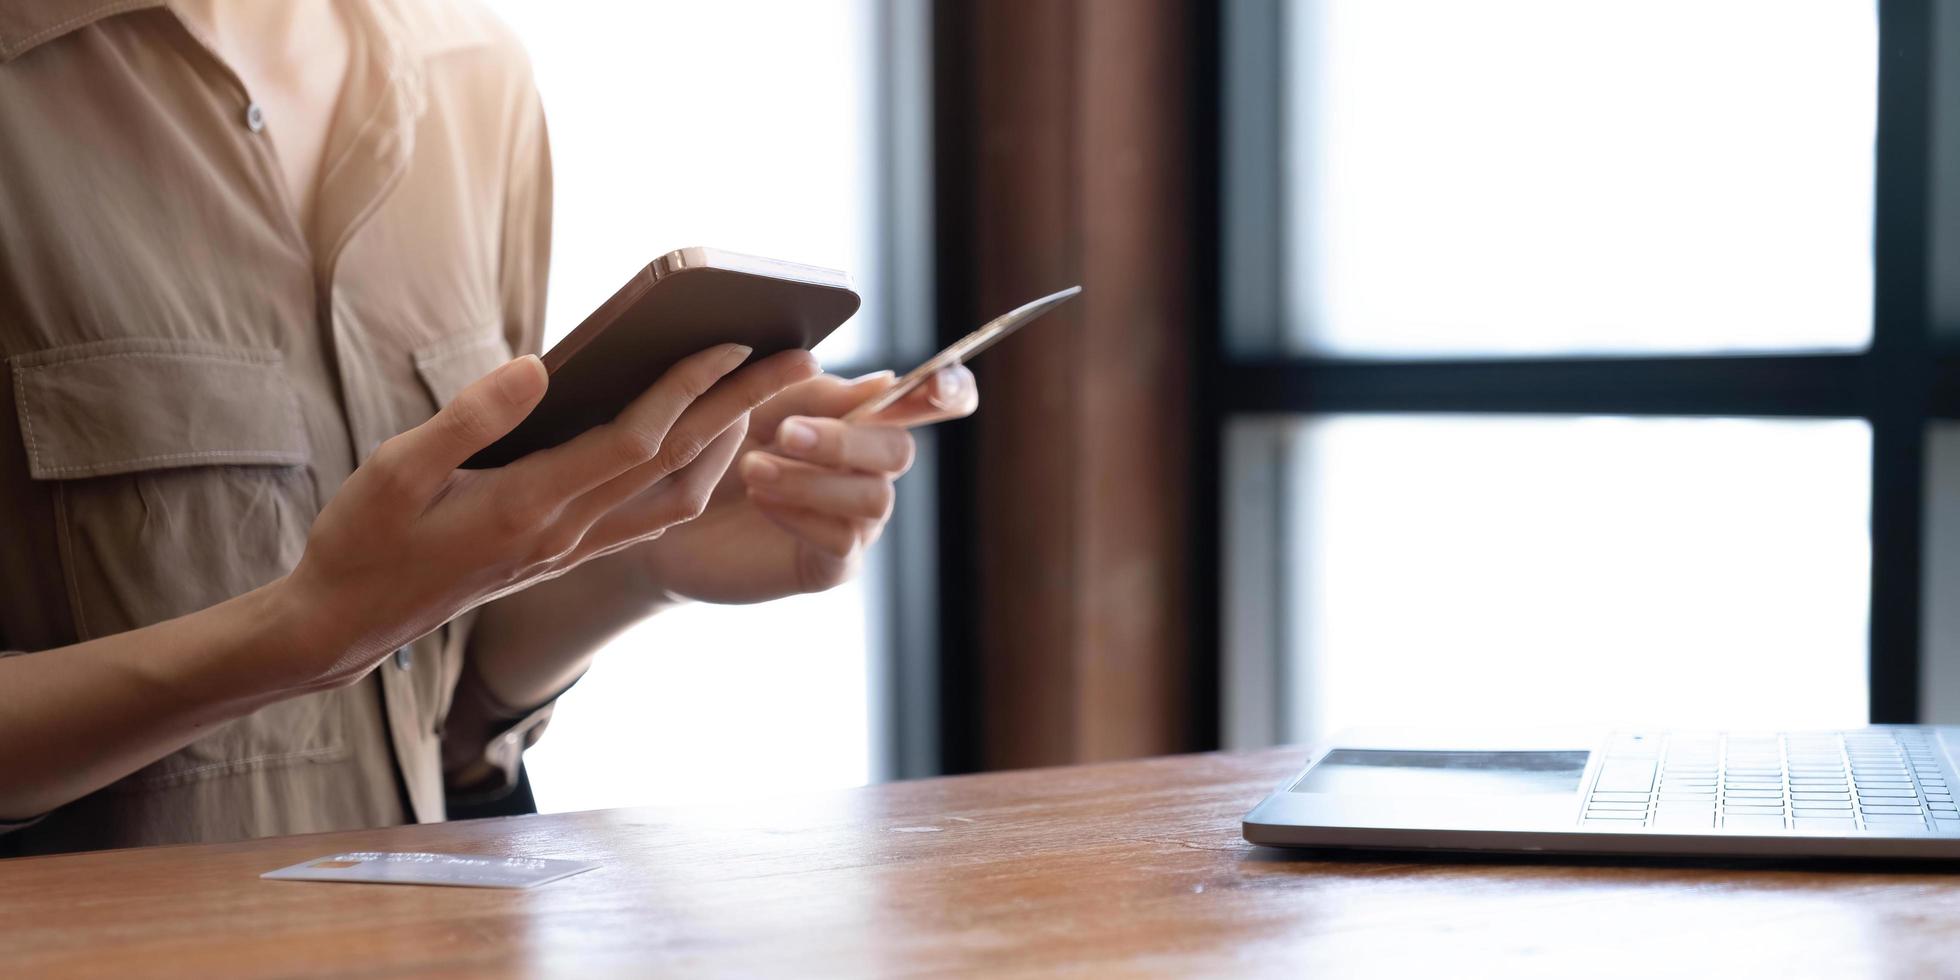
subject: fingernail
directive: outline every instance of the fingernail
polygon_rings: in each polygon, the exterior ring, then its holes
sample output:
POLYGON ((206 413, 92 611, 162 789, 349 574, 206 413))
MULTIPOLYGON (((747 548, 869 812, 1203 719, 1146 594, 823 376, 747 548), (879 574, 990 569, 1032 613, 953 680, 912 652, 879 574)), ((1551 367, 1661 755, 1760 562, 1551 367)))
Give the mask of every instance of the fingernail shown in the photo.
POLYGON ((950 369, 936 372, 932 380, 930 400, 941 407, 949 407, 958 395, 962 385, 956 374, 950 369))
POLYGON ((796 419, 784 420, 778 428, 778 442, 786 448, 797 451, 805 451, 814 447, 819 439, 816 430, 809 423, 796 419))
POLYGON ((747 359, 753 351, 752 347, 733 343, 724 357, 724 362, 731 365, 738 365, 747 359))
POLYGON ((774 482, 780 475, 780 469, 775 463, 760 455, 751 454, 745 464, 745 475, 750 483, 765 483, 774 482))
POLYGON ((887 369, 872 372, 850 379, 847 383, 853 385, 868 383, 873 381, 894 378, 896 373, 891 370, 887 369))
POLYGON ((498 390, 510 401, 516 403, 528 400, 536 387, 538 378, 546 374, 540 359, 535 355, 528 354, 509 361, 495 372, 498 390))

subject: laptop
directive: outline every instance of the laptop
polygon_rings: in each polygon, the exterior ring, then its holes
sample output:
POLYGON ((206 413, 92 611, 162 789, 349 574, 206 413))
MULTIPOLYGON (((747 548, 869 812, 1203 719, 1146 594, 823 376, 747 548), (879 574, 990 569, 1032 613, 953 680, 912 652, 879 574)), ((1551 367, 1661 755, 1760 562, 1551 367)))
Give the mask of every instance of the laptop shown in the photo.
POLYGON ((1350 732, 1315 750, 1307 766, 1244 816, 1243 835, 1251 843, 1278 847, 1396 849, 1559 854, 1765 857, 1960 858, 1960 808, 1955 802, 1960 727, 1877 726, 1846 731, 1709 733, 1703 732, 1426 732, 1402 730, 1350 732))

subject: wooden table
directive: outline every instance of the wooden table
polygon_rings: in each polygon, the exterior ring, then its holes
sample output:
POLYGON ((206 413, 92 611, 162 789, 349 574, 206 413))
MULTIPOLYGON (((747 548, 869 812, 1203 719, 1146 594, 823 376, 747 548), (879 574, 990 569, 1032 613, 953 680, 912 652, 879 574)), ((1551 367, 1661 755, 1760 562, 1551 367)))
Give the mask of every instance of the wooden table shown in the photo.
POLYGON ((865 975, 929 973, 1412 976, 1934 976, 1960 973, 1960 878, 1927 870, 1728 867, 1302 858, 1253 848, 1239 839, 1239 816, 1304 759, 1301 752, 1267 751, 920 781, 750 805, 589 812, 246 842, 0 861, 0 975, 264 974, 865 975), (343 850, 406 850, 593 858, 602 868, 527 892, 259 881, 260 872, 343 850))

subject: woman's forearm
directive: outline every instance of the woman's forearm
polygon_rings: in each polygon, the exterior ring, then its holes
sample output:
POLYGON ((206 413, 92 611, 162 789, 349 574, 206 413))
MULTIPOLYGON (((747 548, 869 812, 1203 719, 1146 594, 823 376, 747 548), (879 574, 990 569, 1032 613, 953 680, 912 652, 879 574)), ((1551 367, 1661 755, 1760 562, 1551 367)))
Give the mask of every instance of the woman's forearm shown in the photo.
POLYGON ((276 644, 289 647, 310 635, 289 603, 281 581, 184 617, 74 645, 0 658, 0 820, 25 820, 75 800, 187 745, 217 725, 298 693, 275 666, 284 658, 268 655, 276 644))
POLYGON ((483 647, 491 694, 518 702, 547 696, 572 678, 601 641, 651 608, 616 577, 633 563, 596 558, 694 517, 739 446, 748 408, 816 371, 808 352, 792 351, 747 364, 748 348, 726 344, 691 356, 667 372, 613 421, 509 467, 461 471, 460 464, 516 427, 542 399, 549 379, 537 357, 518 358, 471 384, 429 421, 385 441, 339 488, 315 520, 297 567, 273 584, 191 615, 84 643, 0 658, 0 821, 28 819, 83 796, 183 747, 218 725, 288 697, 355 683, 391 652, 479 605, 504 638, 483 647), (506 605, 492 599, 537 585, 506 605), (589 574, 550 578, 590 564, 589 574), (662 452, 668 442, 697 452, 662 452))
MULTIPOLYGON (((83 643, 0 658, 0 824, 32 818, 93 792, 195 741, 216 726, 307 690, 287 670, 297 644, 324 637, 282 580, 190 615, 83 643)), ((498 699, 519 706, 541 703, 577 678, 603 642, 666 603, 648 597, 635 564, 624 553, 588 563, 573 572, 484 606, 472 658, 483 682, 498 699)))
POLYGON ((488 692, 500 702, 518 709, 541 704, 567 687, 582 674, 599 648, 626 628, 677 602, 648 577, 641 556, 631 549, 589 562, 571 572, 483 606, 470 643, 470 667, 488 692))

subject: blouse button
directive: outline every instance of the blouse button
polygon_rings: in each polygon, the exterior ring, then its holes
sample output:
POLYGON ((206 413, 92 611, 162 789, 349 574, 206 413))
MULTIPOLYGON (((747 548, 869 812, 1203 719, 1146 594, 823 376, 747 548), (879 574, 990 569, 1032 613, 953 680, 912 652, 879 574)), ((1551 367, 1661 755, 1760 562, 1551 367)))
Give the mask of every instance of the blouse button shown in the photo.
POLYGON ((411 647, 406 645, 399 648, 394 655, 394 660, 398 669, 405 671, 411 670, 413 665, 413 656, 411 647))
POLYGON ((248 105, 245 111, 245 123, 252 133, 260 133, 264 128, 265 124, 263 111, 259 105, 255 102, 248 105))

